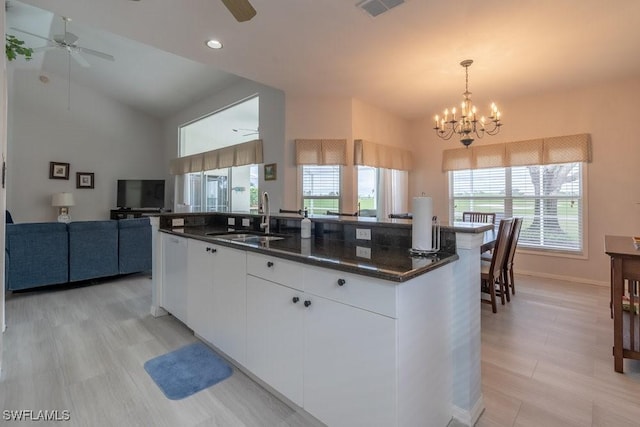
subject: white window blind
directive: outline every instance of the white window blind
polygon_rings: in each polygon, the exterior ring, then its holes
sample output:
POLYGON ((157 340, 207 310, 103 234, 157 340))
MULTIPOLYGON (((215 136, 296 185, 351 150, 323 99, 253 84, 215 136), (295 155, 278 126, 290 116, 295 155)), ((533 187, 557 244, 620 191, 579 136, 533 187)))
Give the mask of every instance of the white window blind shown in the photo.
POLYGON ((327 211, 339 211, 340 203, 340 166, 334 165, 330 166, 302 165, 302 183, 303 205, 308 209, 310 214, 326 214, 327 211))
POLYGON ((464 211, 496 212, 496 223, 503 217, 523 217, 523 222, 518 246, 530 248, 577 253, 582 252, 584 246, 583 237, 583 162, 561 164, 522 166, 455 171, 451 172, 451 204, 452 218, 460 220, 464 211))

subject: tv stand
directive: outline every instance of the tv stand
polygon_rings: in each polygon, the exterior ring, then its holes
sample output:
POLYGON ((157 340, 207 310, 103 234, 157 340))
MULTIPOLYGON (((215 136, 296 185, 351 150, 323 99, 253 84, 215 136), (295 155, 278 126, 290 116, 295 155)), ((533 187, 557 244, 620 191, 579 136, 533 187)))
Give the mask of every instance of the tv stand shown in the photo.
POLYGON ((110 219, 115 220, 133 218, 137 218, 161 213, 166 211, 161 208, 141 208, 137 209, 131 208, 118 208, 110 210, 110 219))

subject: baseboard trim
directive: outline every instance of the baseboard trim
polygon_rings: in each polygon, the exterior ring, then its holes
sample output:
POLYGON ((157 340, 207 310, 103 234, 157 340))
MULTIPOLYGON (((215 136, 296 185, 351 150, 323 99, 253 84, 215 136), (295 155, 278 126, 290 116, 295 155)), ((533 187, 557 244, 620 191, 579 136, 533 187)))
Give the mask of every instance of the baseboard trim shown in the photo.
POLYGON ((483 397, 481 394, 479 398, 476 402, 471 410, 471 411, 464 410, 455 405, 452 406, 452 415, 455 420, 467 426, 474 426, 485 409, 483 401, 483 397))
POLYGON ((151 306, 150 313, 153 317, 159 317, 163 316, 168 315, 168 312, 164 309, 158 306, 151 306))
POLYGON ((561 275, 546 273, 534 271, 529 271, 515 270, 515 274, 519 275, 523 275, 544 278, 559 280, 567 281, 571 282, 595 285, 600 286, 609 287, 611 284, 607 281, 601 281, 589 279, 578 277, 561 275))

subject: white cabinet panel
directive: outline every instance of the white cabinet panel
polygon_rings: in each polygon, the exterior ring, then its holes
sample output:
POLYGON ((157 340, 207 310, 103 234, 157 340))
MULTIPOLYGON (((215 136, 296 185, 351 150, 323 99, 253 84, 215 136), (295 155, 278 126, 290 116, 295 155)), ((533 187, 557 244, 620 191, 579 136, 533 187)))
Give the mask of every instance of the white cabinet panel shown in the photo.
POLYGON ((244 362, 246 350, 246 252, 196 240, 189 241, 188 258, 189 272, 188 315, 187 324, 200 336, 240 363, 244 362))
POLYGON ((247 273, 268 280, 297 289, 303 290, 304 270, 304 265, 300 263, 266 255, 251 253, 247 253, 247 273))
POLYGON ((185 323, 187 323, 187 294, 188 290, 187 281, 187 239, 182 237, 166 234, 162 234, 162 306, 173 315, 185 323))
POLYGON ((324 268, 305 266, 308 271, 305 275, 305 291, 317 295, 392 317, 396 318, 396 292, 398 288, 397 284, 377 279, 324 268))
POLYGON ((213 286, 213 293, 209 310, 209 315, 211 319, 211 342, 228 355, 240 363, 244 364, 246 355, 246 252, 221 246, 214 246, 215 251, 211 257, 213 261, 213 270, 212 274, 213 286))
POLYGON ((319 297, 306 295, 311 305, 305 309, 304 360, 304 409, 330 426, 396 426, 396 372, 397 366, 396 321, 390 318, 319 297))
POLYGON ((212 323, 211 314, 213 299, 213 251, 214 245, 204 242, 196 240, 190 240, 188 246, 188 280, 189 286, 188 299, 188 314, 187 325, 197 334, 201 336, 206 340, 212 342, 212 323))
POLYGON ((247 280, 247 352, 246 367, 263 380, 298 405, 302 407, 303 355, 303 321, 304 309, 302 292, 248 275, 247 280))

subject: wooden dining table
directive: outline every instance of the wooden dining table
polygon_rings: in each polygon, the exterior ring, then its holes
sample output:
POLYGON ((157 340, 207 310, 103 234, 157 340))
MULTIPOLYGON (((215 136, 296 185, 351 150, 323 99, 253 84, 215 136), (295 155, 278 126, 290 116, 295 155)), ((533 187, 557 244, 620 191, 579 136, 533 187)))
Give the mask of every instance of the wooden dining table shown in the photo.
POLYGON ((640 282, 640 250, 635 247, 632 237, 628 236, 614 236, 606 235, 605 240, 605 253, 611 257, 611 303, 613 311, 614 329, 614 344, 613 351, 615 372, 623 373, 623 358, 640 359, 640 318, 636 305, 639 305, 638 286, 640 282), (624 296, 629 300, 623 300, 624 296))

